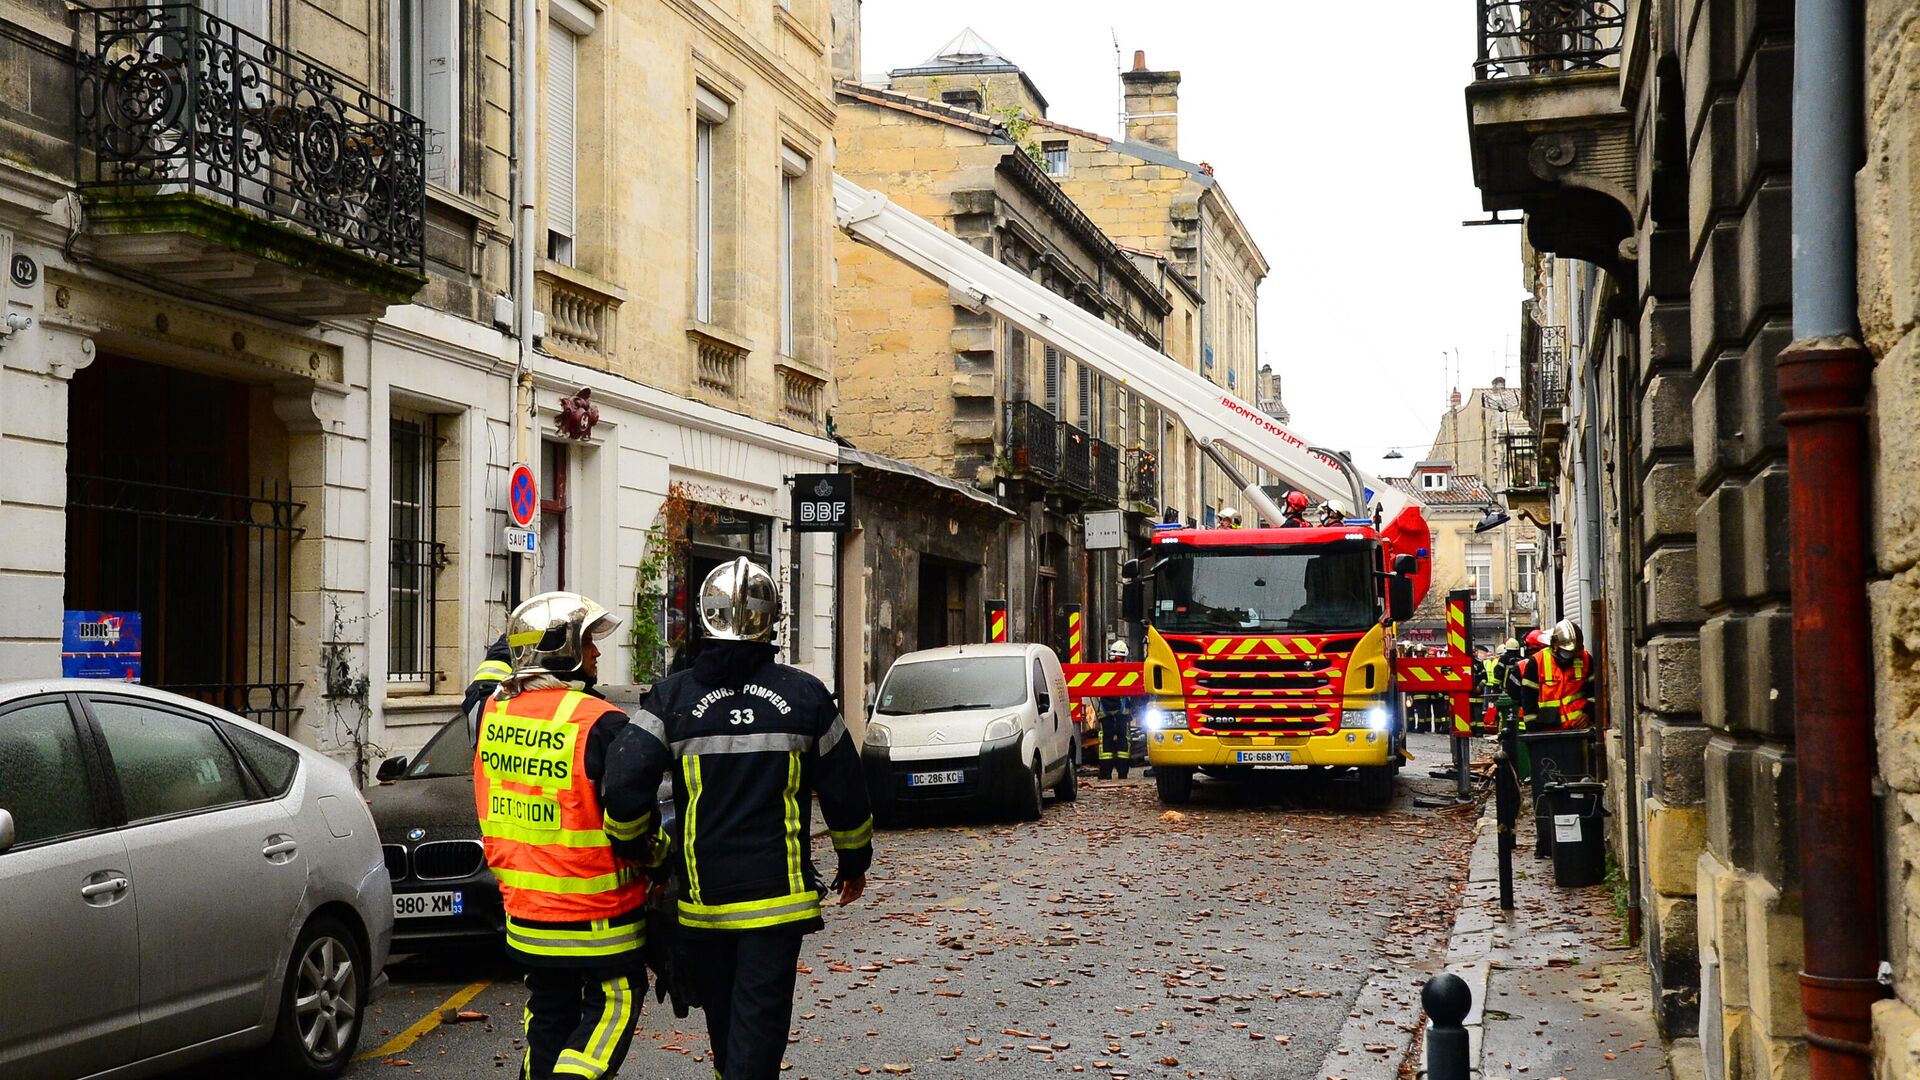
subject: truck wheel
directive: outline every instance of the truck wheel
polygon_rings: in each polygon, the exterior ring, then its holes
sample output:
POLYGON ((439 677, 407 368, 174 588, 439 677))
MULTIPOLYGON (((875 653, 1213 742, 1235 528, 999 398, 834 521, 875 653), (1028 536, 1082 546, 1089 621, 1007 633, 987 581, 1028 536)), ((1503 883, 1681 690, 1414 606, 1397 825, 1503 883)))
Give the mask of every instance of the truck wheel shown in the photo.
POLYGON ((1357 767, 1358 793, 1359 801, 1363 807, 1373 809, 1383 808, 1390 804, 1393 794, 1394 772, 1386 766, 1357 767))
POLYGON ((1042 815, 1043 783, 1043 772, 1040 760, 1036 754, 1031 764, 1028 783, 1016 800, 1014 809, 1019 820, 1028 821, 1038 821, 1042 815))
POLYGON ((1194 773, 1193 768, 1157 767, 1155 778, 1158 796, 1161 802, 1170 805, 1181 805, 1189 802, 1192 792, 1194 773))
POLYGON ((1072 802, 1076 800, 1078 792, 1077 781, 1077 768, 1070 759, 1065 769, 1063 779, 1053 788, 1056 799, 1061 802, 1072 802))

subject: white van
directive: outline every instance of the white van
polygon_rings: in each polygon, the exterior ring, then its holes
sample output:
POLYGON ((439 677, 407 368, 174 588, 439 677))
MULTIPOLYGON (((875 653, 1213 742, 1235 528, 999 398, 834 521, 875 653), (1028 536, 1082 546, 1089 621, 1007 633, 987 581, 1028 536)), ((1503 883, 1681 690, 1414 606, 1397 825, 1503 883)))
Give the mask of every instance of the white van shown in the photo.
POLYGON ((895 661, 881 685, 866 730, 862 758, 877 820, 884 822, 909 804, 969 803, 1003 809, 1027 821, 1040 818, 1043 789, 1051 787, 1058 799, 1071 802, 1077 795, 1074 754, 1077 741, 1062 667, 1052 649, 1038 644, 995 643, 956 646, 907 654, 895 661))

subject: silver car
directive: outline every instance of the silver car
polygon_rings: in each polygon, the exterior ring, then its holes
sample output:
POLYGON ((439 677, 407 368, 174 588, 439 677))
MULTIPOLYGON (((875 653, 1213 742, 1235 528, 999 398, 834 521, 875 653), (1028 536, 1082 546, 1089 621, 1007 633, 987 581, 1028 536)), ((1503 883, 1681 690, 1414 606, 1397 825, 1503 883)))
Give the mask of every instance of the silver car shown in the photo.
POLYGON ((176 695, 127 684, 66 680, 0 685, 0 951, 6 974, 0 985, 0 1076, 30 1078, 151 1075, 232 1051, 258 1050, 268 1059, 262 1075, 327 1078, 344 1070, 354 1056, 366 1004, 381 987, 392 930, 392 895, 372 820, 345 767, 233 714, 176 695))

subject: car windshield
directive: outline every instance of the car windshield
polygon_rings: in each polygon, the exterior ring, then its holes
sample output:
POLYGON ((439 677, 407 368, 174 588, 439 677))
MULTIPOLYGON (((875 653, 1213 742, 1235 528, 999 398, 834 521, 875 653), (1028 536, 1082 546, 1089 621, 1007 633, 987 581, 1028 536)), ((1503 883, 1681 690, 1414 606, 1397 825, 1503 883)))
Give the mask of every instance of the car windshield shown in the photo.
POLYGON ((975 709, 1007 708, 1027 701, 1026 659, 1016 655, 960 658, 899 664, 892 668, 879 694, 877 713, 896 716, 975 709))
POLYGON ((437 733, 411 762, 404 775, 405 779, 471 775, 474 750, 468 734, 468 723, 464 715, 451 720, 437 733))
POLYGON ((1154 569, 1153 625, 1164 632, 1316 632, 1366 629, 1379 618, 1372 546, 1363 542, 1259 549, 1204 549, 1163 554, 1154 569))

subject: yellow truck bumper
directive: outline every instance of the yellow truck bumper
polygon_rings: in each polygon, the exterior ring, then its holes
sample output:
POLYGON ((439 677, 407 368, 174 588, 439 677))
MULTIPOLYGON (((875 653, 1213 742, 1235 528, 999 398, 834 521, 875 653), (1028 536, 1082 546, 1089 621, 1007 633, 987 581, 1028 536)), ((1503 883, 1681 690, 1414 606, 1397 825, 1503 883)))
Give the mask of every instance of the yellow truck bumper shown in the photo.
POLYGON ((1329 735, 1299 737, 1198 735, 1185 731, 1153 731, 1148 743, 1148 761, 1155 766, 1207 768, 1252 764, 1276 764, 1329 767, 1388 765, 1391 742, 1386 733, 1361 730, 1345 730, 1329 735), (1243 761, 1239 756, 1242 751, 1279 751, 1288 753, 1287 761, 1243 761))

